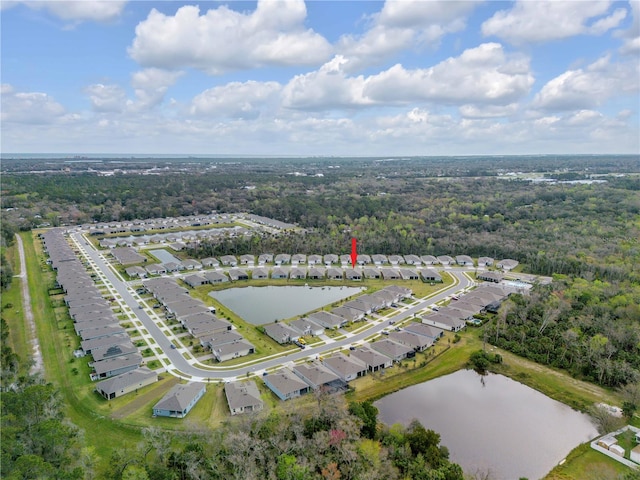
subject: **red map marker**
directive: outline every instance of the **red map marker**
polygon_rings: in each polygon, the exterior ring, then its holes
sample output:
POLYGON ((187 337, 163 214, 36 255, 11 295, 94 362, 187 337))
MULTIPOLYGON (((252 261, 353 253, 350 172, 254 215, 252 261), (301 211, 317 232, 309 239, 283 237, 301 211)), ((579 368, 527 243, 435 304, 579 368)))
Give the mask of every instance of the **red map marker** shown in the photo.
POLYGON ((357 257, 356 238, 352 238, 352 244, 350 257, 352 264, 352 268, 355 268, 357 257))

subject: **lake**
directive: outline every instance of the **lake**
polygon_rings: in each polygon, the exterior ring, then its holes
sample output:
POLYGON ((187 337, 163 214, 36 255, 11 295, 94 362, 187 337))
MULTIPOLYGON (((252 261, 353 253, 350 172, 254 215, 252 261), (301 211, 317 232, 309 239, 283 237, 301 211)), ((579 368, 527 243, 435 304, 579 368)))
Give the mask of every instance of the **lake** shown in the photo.
POLYGON ((357 287, 343 287, 339 286, 331 287, 277 286, 234 288, 208 293, 209 295, 230 309, 248 322, 255 325, 261 325, 303 314, 362 292, 363 288, 357 287))
POLYGON ((533 480, 542 478, 575 447, 596 437, 598 433, 589 417, 526 386, 501 375, 490 374, 482 377, 470 369, 461 371, 398 391, 375 402, 381 421, 388 425, 399 423, 407 425, 414 419, 418 419, 427 429, 431 429, 441 434, 441 443, 449 449, 451 461, 460 464, 466 473, 491 472, 492 479, 511 480, 523 477, 533 480))

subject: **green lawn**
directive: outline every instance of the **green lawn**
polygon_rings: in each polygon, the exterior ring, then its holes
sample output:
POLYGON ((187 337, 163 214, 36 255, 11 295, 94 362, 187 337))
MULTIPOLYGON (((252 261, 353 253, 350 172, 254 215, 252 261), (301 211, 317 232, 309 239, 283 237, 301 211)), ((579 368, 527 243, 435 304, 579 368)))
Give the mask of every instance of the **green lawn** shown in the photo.
POLYGON ((556 466, 543 480, 580 480, 587 479, 610 480, 617 480, 619 475, 629 471, 628 467, 592 449, 587 442, 577 447, 567 456, 566 461, 563 465, 556 466))

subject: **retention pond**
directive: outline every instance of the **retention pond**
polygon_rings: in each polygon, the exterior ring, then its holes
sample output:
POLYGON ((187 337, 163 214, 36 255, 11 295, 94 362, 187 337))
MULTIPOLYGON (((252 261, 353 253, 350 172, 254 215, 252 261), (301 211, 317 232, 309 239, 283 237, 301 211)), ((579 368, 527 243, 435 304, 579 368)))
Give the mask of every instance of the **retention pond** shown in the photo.
POLYGON ((260 325, 300 315, 360 293, 364 289, 356 287, 343 287, 273 286, 255 287, 233 288, 212 292, 209 295, 230 309, 251 324, 260 325))
POLYGON ((542 478, 575 447, 597 436, 597 431, 589 417, 526 386, 503 376, 493 374, 481 376, 473 371, 462 370, 452 374, 409 387, 389 395, 376 402, 380 420, 389 425, 396 423, 407 425, 414 419, 419 420, 425 428, 434 430, 441 435, 441 443, 450 450, 450 460, 461 465, 465 472, 471 474, 490 472, 493 480, 511 480, 523 477, 533 480, 542 478))

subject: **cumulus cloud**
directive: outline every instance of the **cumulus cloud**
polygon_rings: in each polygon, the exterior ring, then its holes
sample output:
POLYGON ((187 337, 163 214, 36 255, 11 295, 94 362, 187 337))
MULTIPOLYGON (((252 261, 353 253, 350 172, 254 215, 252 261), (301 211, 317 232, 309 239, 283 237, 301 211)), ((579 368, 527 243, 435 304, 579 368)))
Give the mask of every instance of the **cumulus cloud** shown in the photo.
POLYGON ((640 89, 640 68, 636 62, 620 63, 610 63, 610 57, 606 56, 599 59, 584 69, 569 70, 554 78, 544 85, 534 98, 532 107, 547 110, 569 110, 590 109, 601 105, 612 97, 628 94, 636 94, 640 89))
POLYGON ((405 48, 414 46, 437 45, 441 38, 447 34, 462 30, 465 26, 465 18, 479 2, 465 2, 406 0, 387 0, 380 12, 371 17, 371 27, 363 35, 345 35, 340 38, 336 49, 351 62, 346 67, 352 71, 376 63, 405 48))
POLYGON ((41 124, 50 123, 62 117, 65 113, 64 107, 47 94, 38 92, 16 92, 12 86, 7 84, 2 84, 1 107, 1 116, 2 122, 30 124, 41 124))
POLYGON ((119 112, 123 111, 126 105, 127 99, 125 91, 117 85, 94 84, 87 87, 85 90, 89 97, 93 110, 97 112, 119 112))
POLYGON ((32 9, 39 10, 44 10, 57 17, 66 21, 81 22, 85 21, 106 22, 114 20, 121 15, 127 2, 126 0, 105 0, 101 1, 83 0, 68 1, 60 0, 54 1, 34 1, 10 2, 10 5, 15 5, 21 3, 32 9))
POLYGON ((482 24, 482 33, 486 36, 494 35, 515 44, 521 44, 529 42, 542 42, 561 39, 581 34, 600 35, 613 28, 617 27, 626 16, 627 10, 623 8, 618 8, 609 14, 611 1, 547 1, 537 2, 525 0, 519 0, 512 9, 498 11, 489 19, 482 24))
POLYGON ((259 0, 255 11, 248 13, 235 12, 224 5, 201 14, 198 6, 182 6, 173 16, 163 14, 153 8, 146 19, 137 25, 135 38, 128 50, 130 56, 143 66, 170 69, 192 67, 213 75, 218 75, 230 71, 267 66, 316 65, 327 59, 331 50, 329 43, 320 35, 310 29, 305 29, 306 8, 303 0, 277 1, 259 0))
POLYGON ((620 50, 621 53, 627 55, 636 55, 640 54, 640 2, 636 0, 630 0, 629 2, 632 14, 632 23, 630 28, 622 32, 618 32, 623 39, 623 44, 620 50))
POLYGON ((139 109, 146 110, 154 107, 162 102, 167 91, 170 86, 174 85, 178 78, 184 74, 180 71, 169 71, 156 68, 149 68, 133 73, 131 81, 137 100, 129 103, 129 106, 135 109, 139 109))
POLYGON ((338 55, 324 65, 317 71, 295 76, 285 87, 283 91, 283 105, 288 108, 316 110, 325 110, 335 108, 353 108, 374 104, 372 100, 365 98, 363 94, 365 80, 362 76, 354 77, 348 77, 344 67, 350 62, 342 56, 338 55))
POLYGON ((518 55, 507 55, 500 44, 488 43, 464 51, 459 57, 452 57, 432 67, 425 69, 408 70, 398 64, 387 70, 367 79, 364 92, 366 96, 380 102, 406 102, 420 100, 434 101, 452 104, 493 104, 504 105, 514 102, 528 93, 535 79, 530 71, 528 58, 518 55))
POLYGON ((265 106, 276 103, 282 87, 278 82, 266 82, 248 81, 246 82, 234 82, 206 90, 195 97, 191 102, 190 113, 196 116, 219 117, 249 119, 258 117, 265 106))

